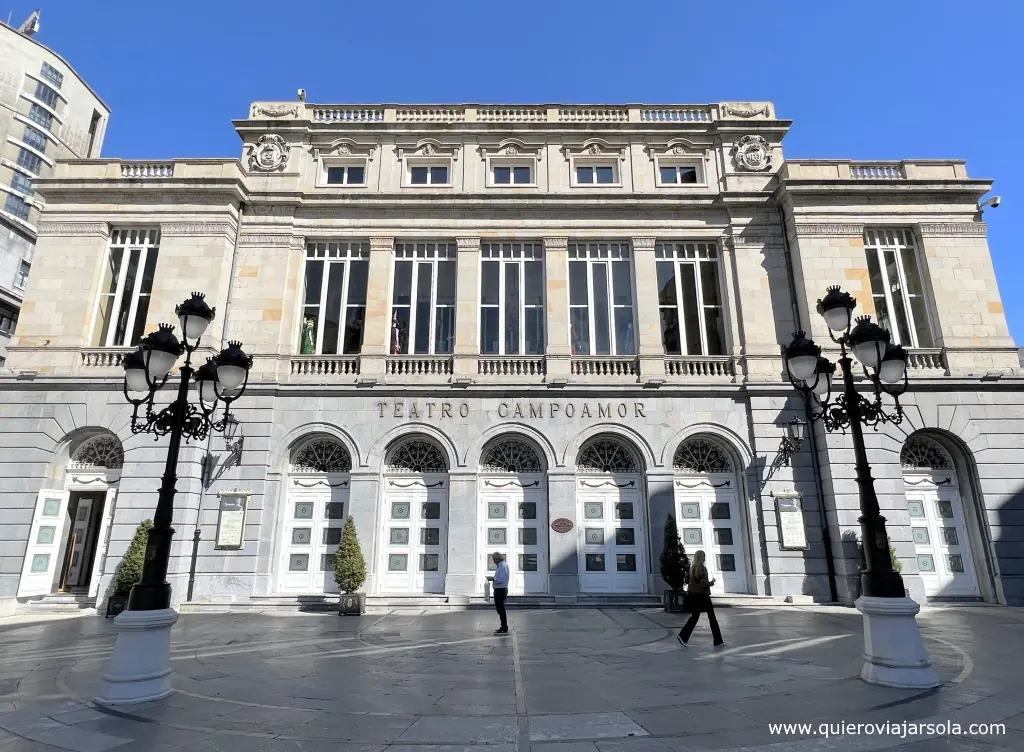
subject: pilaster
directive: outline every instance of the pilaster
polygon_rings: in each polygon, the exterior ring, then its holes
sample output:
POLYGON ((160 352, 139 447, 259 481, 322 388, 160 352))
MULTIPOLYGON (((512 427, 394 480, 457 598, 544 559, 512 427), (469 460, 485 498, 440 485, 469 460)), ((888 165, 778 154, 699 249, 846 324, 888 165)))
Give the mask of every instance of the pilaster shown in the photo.
POLYGON ((378 560, 378 537, 377 532, 381 523, 378 518, 382 506, 379 501, 380 476, 376 473, 360 472, 350 474, 350 487, 348 516, 352 517, 356 526, 357 535, 367 568, 367 580, 362 590, 367 593, 375 592, 378 560))
POLYGON ((645 478, 646 482, 649 514, 649 538, 648 549, 650 553, 652 580, 649 591, 658 595, 666 588, 660 574, 660 558, 664 545, 664 528, 669 515, 675 515, 673 476, 672 472, 648 472, 645 478))
POLYGON ((549 528, 549 593, 554 596, 566 595, 575 596, 579 593, 579 577, 577 548, 579 519, 577 519, 575 497, 575 474, 564 473, 548 473, 548 513, 549 521, 565 518, 571 520, 575 526, 568 533, 557 533, 549 528))
POLYGON ((390 338, 390 324, 389 317, 391 286, 391 279, 393 271, 394 237, 370 237, 370 255, 368 271, 366 318, 360 358, 360 379, 383 381, 385 370, 385 357, 388 352, 388 345, 390 338))
POLYGON ((665 361, 663 344, 661 340, 658 281, 655 254, 656 239, 652 237, 632 237, 631 241, 635 275, 638 352, 641 377, 645 382, 654 379, 664 380, 665 375, 665 361))
POLYGON ((471 379, 477 378, 477 362, 480 350, 478 321, 480 292, 479 282, 480 276, 480 237, 461 237, 456 239, 458 248, 456 286, 456 331, 454 349, 454 379, 471 379))
POLYGON ((467 596, 475 595, 477 591, 477 573, 475 564, 479 553, 477 549, 477 530, 479 509, 480 505, 477 501, 477 475, 473 474, 449 474, 449 509, 461 510, 461 514, 449 515, 447 549, 447 569, 445 581, 445 591, 446 595, 467 596))
POLYGON ((544 239, 545 276, 546 294, 546 356, 547 378, 549 382, 556 379, 569 379, 570 369, 569 315, 567 237, 550 237, 544 239))

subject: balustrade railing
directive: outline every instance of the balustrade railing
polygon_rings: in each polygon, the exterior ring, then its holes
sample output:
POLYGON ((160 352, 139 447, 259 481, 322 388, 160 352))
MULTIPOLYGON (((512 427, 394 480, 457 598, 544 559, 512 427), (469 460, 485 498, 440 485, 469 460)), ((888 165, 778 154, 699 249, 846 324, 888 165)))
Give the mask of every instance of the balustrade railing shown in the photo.
POLYGON ((465 120, 465 112, 462 108, 440 107, 404 107, 396 109, 396 122, 461 122, 465 120))
POLYGON ((333 377, 342 376, 355 376, 359 374, 359 360, 357 356, 312 355, 310 356, 294 356, 290 362, 290 374, 297 376, 333 377))
POLYGON ((942 349, 928 349, 918 348, 916 349, 908 349, 908 353, 907 364, 908 370, 919 371, 935 371, 940 372, 943 376, 947 371, 947 367, 942 349))
POLYGON ((711 122, 712 116, 710 108, 690 107, 682 107, 680 108, 650 108, 641 110, 641 121, 646 122, 711 122))
POLYGON ((141 179, 168 178, 173 177, 174 169, 174 163, 122 163, 121 168, 121 172, 122 178, 137 179, 141 179))
POLYGON ((477 120, 481 122, 545 122, 548 116, 546 108, 524 107, 486 107, 478 109, 477 120))
POLYGON ((638 359, 634 357, 601 357, 572 358, 570 372, 573 376, 594 377, 635 377, 639 375, 638 359))
POLYGON ((478 361, 478 374, 482 376, 501 377, 543 377, 546 373, 546 364, 543 356, 531 357, 501 356, 481 357, 478 361))
POLYGON ((703 357, 696 356, 692 357, 667 357, 665 361, 666 376, 679 377, 731 377, 735 375, 735 365, 732 359, 726 356, 711 356, 703 357))
POLYGON ((121 366, 124 357, 133 350, 130 348, 92 348, 81 351, 81 365, 85 368, 115 368, 121 366))
POLYGON ((359 108, 355 109, 349 108, 326 108, 313 110, 313 122, 378 122, 384 120, 384 114, 382 109, 359 108))
POLYGON ((901 166, 897 164, 850 164, 850 176, 854 179, 872 179, 883 180, 904 179, 905 177, 901 166))
POLYGON ((417 356, 388 356, 386 362, 386 376, 434 377, 449 376, 453 373, 452 356, 417 356))
POLYGON ((628 109, 624 107, 620 108, 606 107, 561 107, 559 111, 559 122, 628 122, 629 118, 628 109))

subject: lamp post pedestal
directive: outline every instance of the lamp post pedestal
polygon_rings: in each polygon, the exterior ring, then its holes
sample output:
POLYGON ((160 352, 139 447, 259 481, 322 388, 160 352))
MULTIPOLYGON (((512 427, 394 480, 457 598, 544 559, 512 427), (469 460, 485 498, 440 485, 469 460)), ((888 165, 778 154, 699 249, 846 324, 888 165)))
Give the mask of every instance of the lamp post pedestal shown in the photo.
POLYGON ((941 682, 925 648, 916 619, 920 606, 908 596, 900 598, 861 596, 854 605, 863 614, 864 634, 864 654, 865 662, 860 676, 866 683, 899 688, 928 689, 940 686, 941 682))
POLYGON ((114 650, 96 702, 107 706, 130 705, 161 699, 171 694, 170 641, 171 629, 178 619, 177 612, 169 608, 157 610, 134 611, 126 610, 115 618, 114 623, 119 631, 114 650))

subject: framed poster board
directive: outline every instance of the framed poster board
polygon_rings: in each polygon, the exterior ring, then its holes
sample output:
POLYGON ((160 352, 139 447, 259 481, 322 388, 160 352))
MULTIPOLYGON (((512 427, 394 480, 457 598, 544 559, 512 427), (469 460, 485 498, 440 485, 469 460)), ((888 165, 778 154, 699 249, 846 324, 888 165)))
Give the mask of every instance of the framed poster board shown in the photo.
POLYGON ((215 548, 219 550, 238 550, 244 547, 244 536, 245 516, 250 492, 246 491, 219 492, 219 502, 218 519, 215 548))
POLYGON ((780 550, 805 550, 809 549, 803 514, 801 497, 797 493, 775 495, 778 520, 780 550))

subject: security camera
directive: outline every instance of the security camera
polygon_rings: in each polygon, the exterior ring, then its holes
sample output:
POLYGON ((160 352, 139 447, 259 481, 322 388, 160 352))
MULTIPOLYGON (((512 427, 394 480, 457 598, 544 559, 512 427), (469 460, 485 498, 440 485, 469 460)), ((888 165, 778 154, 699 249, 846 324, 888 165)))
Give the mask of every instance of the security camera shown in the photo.
POLYGON ((978 210, 980 211, 987 207, 997 208, 1001 202, 1001 196, 994 196, 984 201, 978 205, 978 210))
POLYGON ((297 93, 298 101, 304 102, 306 98, 306 90, 302 88, 298 88, 297 93))

